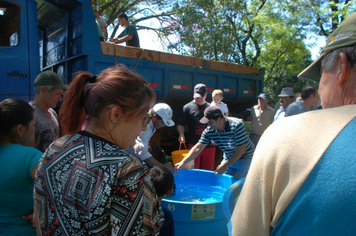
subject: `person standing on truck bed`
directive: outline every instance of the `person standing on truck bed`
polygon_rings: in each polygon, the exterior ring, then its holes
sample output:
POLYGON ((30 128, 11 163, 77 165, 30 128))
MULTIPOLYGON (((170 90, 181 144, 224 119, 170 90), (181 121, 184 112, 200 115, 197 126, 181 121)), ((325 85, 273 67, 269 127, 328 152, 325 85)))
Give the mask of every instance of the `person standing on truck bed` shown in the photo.
POLYGON ((59 75, 51 71, 44 71, 38 75, 34 82, 35 88, 35 96, 34 100, 29 103, 35 110, 36 123, 35 124, 35 137, 31 140, 30 145, 34 147, 43 152, 44 152, 51 143, 59 137, 59 129, 57 113, 52 109, 56 107, 58 102, 62 101, 63 91, 69 87, 63 83, 59 75))
MULTIPOLYGON (((207 101, 206 103, 207 92, 205 84, 199 83, 194 88, 193 100, 185 105, 184 105, 182 113, 177 123, 177 129, 179 136, 178 141, 182 143, 188 142, 188 149, 192 148, 199 140, 202 133, 208 125, 200 122, 204 115, 204 110, 211 105, 207 101), (186 141, 184 133, 186 124, 188 128, 188 136, 186 141)), ((214 169, 215 153, 215 145, 210 144, 194 159, 194 167, 197 169, 203 169, 212 170, 214 169)))
POLYGON ((127 15, 125 13, 121 13, 118 17, 119 25, 125 27, 124 31, 116 38, 109 40, 116 44, 126 42, 126 46, 131 46, 140 47, 140 44, 138 35, 137 30, 135 25, 129 23, 127 15))
POLYGON ((95 8, 94 10, 94 14, 96 21, 98 24, 100 28, 104 38, 103 42, 104 40, 105 42, 108 38, 107 26, 108 26, 105 20, 99 15, 97 10, 95 8))

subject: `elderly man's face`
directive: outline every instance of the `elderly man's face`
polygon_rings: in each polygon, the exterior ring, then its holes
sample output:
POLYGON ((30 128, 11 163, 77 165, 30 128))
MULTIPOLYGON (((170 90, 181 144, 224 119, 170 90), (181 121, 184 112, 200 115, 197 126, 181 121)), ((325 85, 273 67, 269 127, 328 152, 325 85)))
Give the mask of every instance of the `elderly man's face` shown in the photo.
POLYGON ((279 100, 280 104, 283 108, 284 109, 290 104, 293 102, 293 98, 288 96, 289 97, 280 97, 279 100))
POLYGON ((321 77, 319 85, 319 96, 320 94, 321 101, 323 108, 331 108, 344 105, 343 104, 343 99, 342 92, 339 85, 337 83, 337 74, 333 72, 327 72, 323 71, 321 77))
POLYGON ((263 111, 265 109, 269 101, 270 100, 259 98, 258 99, 258 105, 263 111))

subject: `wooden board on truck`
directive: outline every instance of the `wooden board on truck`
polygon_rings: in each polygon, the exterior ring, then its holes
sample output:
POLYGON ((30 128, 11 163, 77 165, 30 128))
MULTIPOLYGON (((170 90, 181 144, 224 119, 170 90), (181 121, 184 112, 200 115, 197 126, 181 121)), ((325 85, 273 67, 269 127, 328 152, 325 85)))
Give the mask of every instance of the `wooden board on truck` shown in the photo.
POLYGON ((116 57, 124 57, 133 58, 139 60, 146 60, 150 61, 167 63, 181 65, 192 66, 209 70, 215 70, 236 73, 252 75, 259 75, 259 69, 252 67, 237 65, 232 63, 226 62, 219 62, 211 60, 206 60, 195 57, 174 54, 145 49, 136 47, 116 45, 113 43, 105 42, 101 42, 102 51, 104 55, 110 55, 116 57))

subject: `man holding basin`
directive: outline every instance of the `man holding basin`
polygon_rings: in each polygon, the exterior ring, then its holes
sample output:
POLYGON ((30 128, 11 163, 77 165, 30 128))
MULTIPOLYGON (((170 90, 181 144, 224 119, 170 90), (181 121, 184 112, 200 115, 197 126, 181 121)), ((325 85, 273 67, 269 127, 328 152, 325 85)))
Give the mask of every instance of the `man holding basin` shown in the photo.
POLYGON ((223 152, 223 159, 215 171, 216 175, 228 174, 240 179, 246 176, 249 168, 254 151, 254 146, 247 136, 243 122, 236 118, 232 117, 225 117, 217 106, 212 106, 205 109, 204 116, 200 121, 201 123, 208 124, 208 126, 203 132, 197 144, 195 144, 185 158, 179 163, 175 164, 174 171, 175 173, 182 168, 189 162, 195 159, 212 140, 223 152))

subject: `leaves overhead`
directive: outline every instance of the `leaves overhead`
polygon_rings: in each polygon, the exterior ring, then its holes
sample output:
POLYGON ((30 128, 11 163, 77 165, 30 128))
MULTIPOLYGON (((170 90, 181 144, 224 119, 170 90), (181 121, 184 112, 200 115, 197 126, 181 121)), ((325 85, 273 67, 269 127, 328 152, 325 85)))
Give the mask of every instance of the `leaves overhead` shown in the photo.
POLYGON ((139 30, 145 29, 154 31, 171 52, 224 62, 228 62, 265 69, 265 89, 275 102, 282 87, 291 86, 298 92, 304 85, 316 82, 298 79, 297 74, 303 70, 312 61, 309 49, 315 45, 317 36, 325 38, 349 15, 356 10, 355 0, 292 0, 231 0, 227 1, 217 0, 180 0, 176 1, 164 0, 130 0, 118 1, 98 0, 92 2, 99 7, 99 14, 104 16, 107 21, 113 28, 113 36, 118 28, 116 19, 117 15, 124 11, 129 17, 131 22, 135 24, 139 30), (156 19, 159 23, 159 27, 147 26, 141 23, 148 19, 156 19))

